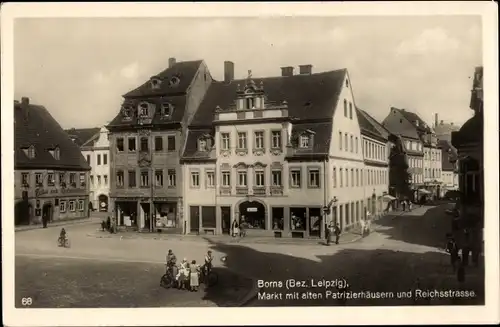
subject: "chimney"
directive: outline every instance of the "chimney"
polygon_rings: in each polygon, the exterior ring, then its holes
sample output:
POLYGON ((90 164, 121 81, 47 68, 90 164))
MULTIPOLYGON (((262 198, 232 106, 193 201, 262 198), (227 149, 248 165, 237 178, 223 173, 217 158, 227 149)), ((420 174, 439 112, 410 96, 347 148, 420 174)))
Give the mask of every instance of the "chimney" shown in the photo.
POLYGON ((438 115, 436 112, 435 117, 435 126, 438 126, 438 115))
POLYGON ((169 58, 168 63, 168 67, 171 68, 176 64, 176 58, 172 57, 173 58, 169 58))
POLYGON ((282 73, 281 77, 282 76, 285 77, 289 76, 293 76, 293 73, 294 67, 290 66, 286 66, 288 67, 281 67, 282 73))
POLYGON ((299 65, 300 75, 311 75, 312 73, 312 65, 308 64, 306 65, 299 65))
POLYGON ((225 61, 224 64, 224 81, 225 83, 229 83, 234 80, 234 63, 230 61, 225 61))
POLYGON ((24 105, 29 105, 29 98, 27 97, 22 97, 21 99, 21 103, 24 105))

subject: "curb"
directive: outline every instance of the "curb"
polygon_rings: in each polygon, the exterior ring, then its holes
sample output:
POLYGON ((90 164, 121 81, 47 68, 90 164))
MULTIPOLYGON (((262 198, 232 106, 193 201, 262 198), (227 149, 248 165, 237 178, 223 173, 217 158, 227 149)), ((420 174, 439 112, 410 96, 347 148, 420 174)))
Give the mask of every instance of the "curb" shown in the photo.
MULTIPOLYGON (((51 224, 48 224, 46 229, 62 226, 68 225, 79 224, 83 223, 92 222, 92 218, 84 218, 82 219, 77 219, 67 220, 55 222, 51 224)), ((21 232, 39 229, 44 229, 42 224, 38 224, 34 225, 30 225, 29 227, 19 229, 15 229, 15 232, 21 232)))

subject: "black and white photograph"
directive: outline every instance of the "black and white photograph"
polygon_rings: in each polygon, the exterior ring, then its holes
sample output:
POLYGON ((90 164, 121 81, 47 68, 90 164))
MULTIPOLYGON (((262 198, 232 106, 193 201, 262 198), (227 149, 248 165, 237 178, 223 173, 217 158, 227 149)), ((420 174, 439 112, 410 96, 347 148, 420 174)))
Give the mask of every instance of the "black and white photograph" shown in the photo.
POLYGON ((358 324, 499 322, 498 115, 498 38, 497 5, 488 1, 466 2, 388 3, 165 3, 9 4, 2 6, 2 244, 4 323, 10 326, 245 324, 358 324))

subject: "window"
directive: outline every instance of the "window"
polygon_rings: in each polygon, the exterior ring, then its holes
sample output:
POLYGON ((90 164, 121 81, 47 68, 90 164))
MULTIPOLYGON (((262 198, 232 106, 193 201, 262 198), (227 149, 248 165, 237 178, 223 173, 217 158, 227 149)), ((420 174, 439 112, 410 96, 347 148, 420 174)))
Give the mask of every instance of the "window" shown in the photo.
POLYGON ((120 152, 124 151, 124 139, 122 138, 117 138, 116 143, 117 151, 120 152))
POLYGON ((230 187, 231 185, 231 173, 228 171, 223 171, 221 177, 222 175, 222 186, 226 187, 230 187))
POLYGON ((261 171, 255 171, 255 186, 260 187, 264 187, 265 185, 265 178, 264 171, 260 170, 261 171))
POLYGON ((23 186, 25 186, 29 185, 29 173, 22 173, 21 176, 21 182, 23 186))
POLYGON ((206 152, 208 148, 207 146, 207 142, 204 138, 198 140, 198 150, 202 152, 206 152))
POLYGON ((78 211, 84 211, 84 200, 78 200, 78 211))
POLYGON ((281 149, 282 145, 281 136, 281 131, 272 131, 272 148, 275 149, 281 149))
POLYGON ((350 146, 351 152, 354 152, 354 140, 352 134, 350 137, 350 146))
POLYGON ((353 119, 353 107, 351 102, 349 102, 349 118, 352 119, 353 119))
POLYGON ((99 174, 97 177, 98 185, 101 185, 101 177, 99 174))
POLYGON ((247 147, 246 132, 239 132, 238 135, 238 148, 241 149, 246 149, 247 147))
POLYGON ((178 85, 180 83, 180 79, 177 77, 175 76, 171 78, 169 82, 169 84, 171 87, 174 86, 178 85))
POLYGON ((264 147, 264 132, 262 131, 258 131, 256 132, 255 133, 255 142, 254 147, 257 149, 263 149, 264 147))
POLYGON ((140 151, 147 152, 149 148, 148 143, 148 138, 146 137, 141 137, 140 142, 140 151))
POLYGON ((75 210, 75 202, 74 200, 70 200, 69 203, 69 211, 74 212, 75 210))
POLYGON ((230 134, 228 133, 221 133, 221 149, 224 150, 229 150, 230 148, 230 134))
POLYGON ((213 188, 215 185, 215 175, 214 171, 207 171, 206 176, 206 187, 209 188, 213 188))
POLYGON ((307 135, 301 135, 300 138, 300 148, 308 148, 310 145, 310 137, 307 135))
POLYGON ((171 135, 167 137, 168 148, 166 149, 169 151, 175 151, 176 149, 176 137, 173 135, 171 135))
POLYGON ((40 186, 43 185, 43 177, 41 173, 36 173, 35 176, 35 180, 36 186, 40 186))
POLYGON ((358 137, 355 137, 355 153, 358 153, 358 137))
POLYGON ((247 185, 247 171, 238 171, 238 186, 242 187, 246 187, 247 185))
POLYGON ((128 181, 129 187, 136 187, 136 172, 134 171, 129 171, 128 174, 128 181))
POLYGON ((163 138, 160 136, 156 136, 155 139, 155 151, 162 151, 163 149, 163 138))
POLYGON ((128 140, 128 150, 131 152, 135 152, 136 150, 136 138, 134 137, 129 137, 128 140))
POLYGON ((61 213, 66 212, 67 208, 66 210, 66 201, 64 200, 60 200, 59 205, 59 210, 61 213))
POLYGON ((349 147, 348 144, 349 146, 348 142, 349 142, 348 138, 348 134, 346 133, 344 134, 345 146, 345 151, 349 151, 349 147))
POLYGON ((317 168, 310 168, 309 171, 309 180, 308 186, 311 188, 319 188, 320 186, 320 178, 319 169, 317 168))
POLYGON ((60 173, 59 174, 59 183, 63 186, 65 185, 66 181, 66 176, 64 172, 60 173))
POLYGON ((161 112, 162 116, 169 117, 172 115, 173 111, 173 106, 169 103, 163 103, 161 107, 161 112))
POLYGON ((348 117, 347 101, 348 100, 344 99, 344 116, 347 117, 348 117))
POLYGON ((191 187, 199 187, 200 185, 199 172, 195 171, 192 171, 191 174, 191 187))
POLYGON ((345 170, 345 186, 348 187, 349 187, 349 170, 347 167, 345 170))
POLYGON ((97 165, 101 165, 101 155, 99 154, 97 154, 97 165))
POLYGON ((301 173, 300 169, 292 169, 291 172, 291 185, 289 186, 296 188, 300 188, 301 186, 301 173))
POLYGON ((282 174, 281 170, 273 170, 272 173, 272 185, 275 186, 282 186, 282 174))
POLYGON ((359 179, 359 169, 356 169, 356 186, 360 186, 359 179))
POLYGON ((148 187, 149 185, 149 172, 147 171, 141 171, 140 180, 140 186, 143 187, 148 187))
POLYGON ((90 155, 86 155, 86 159, 87 163, 91 164, 90 163, 90 155))
POLYGON ((27 157, 30 159, 31 159, 35 158, 36 152, 35 153, 35 148, 32 144, 31 146, 22 149, 27 157))
POLYGON ((156 170, 155 173, 155 186, 160 187, 164 186, 163 185, 163 170, 156 170))
POLYGON ((71 186, 72 185, 76 184, 76 174, 74 173, 70 173, 69 178, 71 186))
POLYGON ((145 117, 149 116, 149 105, 146 103, 141 103, 139 106, 139 116, 141 117, 145 117))
POLYGON ((54 173, 48 173, 47 178, 47 182, 48 186, 54 186, 55 182, 54 173))
POLYGON ((107 154, 103 154, 103 165, 107 165, 107 158, 108 160, 107 154))
POLYGON ((254 99, 252 98, 246 98, 246 107, 247 109, 251 109, 254 108, 254 99))
MULTIPOLYGON (((85 184, 85 173, 80 173, 79 176, 79 181, 80 185, 84 186, 85 184)), ((107 179, 107 176, 106 177, 107 179)))
POLYGON ((333 183, 333 188, 336 188, 337 186, 337 171, 335 167, 334 166, 332 175, 333 183))
POLYGON ((341 187, 343 187, 343 170, 341 167, 339 170, 340 186, 341 187))
POLYGON ((117 177, 116 182, 117 186, 119 187, 123 187, 124 185, 124 172, 122 171, 118 171, 116 177, 117 177))
POLYGON ((168 169, 168 173, 167 171, 168 177, 168 186, 171 187, 175 187, 176 185, 176 173, 175 169, 168 169))

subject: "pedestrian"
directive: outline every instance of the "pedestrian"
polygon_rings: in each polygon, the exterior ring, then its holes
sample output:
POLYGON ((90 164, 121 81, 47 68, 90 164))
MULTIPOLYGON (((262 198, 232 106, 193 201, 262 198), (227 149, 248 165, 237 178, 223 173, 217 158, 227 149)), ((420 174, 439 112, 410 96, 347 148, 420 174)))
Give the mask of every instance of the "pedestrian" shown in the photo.
POLYGON ((327 235, 327 245, 329 246, 331 244, 333 237, 333 236, 335 232, 335 226, 333 221, 331 221, 327 227, 326 231, 327 235))
POLYGON ((362 219, 360 220, 361 232, 361 236, 364 237, 366 233, 366 223, 364 219, 362 219))
POLYGON ((107 231, 110 231, 111 225, 111 218, 109 215, 107 218, 106 225, 107 231))
POLYGON ((462 248, 462 262, 465 267, 468 266, 469 260, 469 256, 471 251, 470 240, 470 234, 468 230, 466 228, 464 231, 464 244, 462 248))
POLYGON ((456 264, 459 259, 458 250, 458 248, 455 239, 450 235, 452 234, 448 234, 448 240, 446 248, 446 250, 450 255, 450 261, 453 271, 457 270, 456 269, 456 264))
POLYGON ((339 244, 339 240, 341 232, 341 229, 339 223, 336 223, 334 230, 335 238, 335 243, 338 244, 339 244))
POLYGON ((239 235, 239 225, 236 219, 234 219, 232 225, 231 230, 232 228, 232 236, 235 237, 238 235, 239 235))
POLYGON ((47 228, 48 220, 47 214, 45 212, 42 216, 42 220, 43 228, 47 228))
POLYGON ((189 265, 190 277, 189 281, 190 291, 192 291, 197 292, 199 287, 199 279, 200 269, 198 265, 196 264, 196 260, 192 260, 190 267, 189 265))
POLYGON ((412 203, 409 199, 408 201, 408 208, 411 213, 412 210, 412 203))
POLYGON ((402 206, 402 211, 404 212, 406 208, 406 202, 404 199, 401 204, 402 206))

